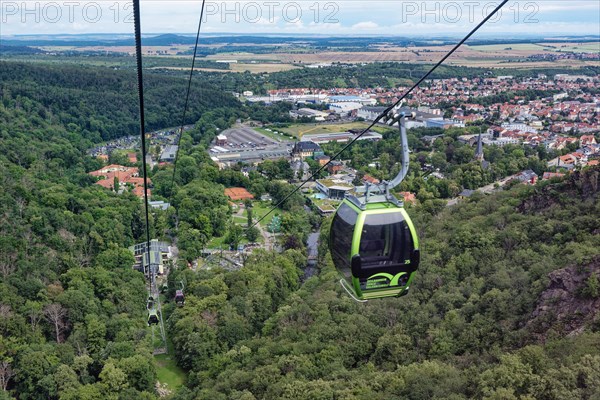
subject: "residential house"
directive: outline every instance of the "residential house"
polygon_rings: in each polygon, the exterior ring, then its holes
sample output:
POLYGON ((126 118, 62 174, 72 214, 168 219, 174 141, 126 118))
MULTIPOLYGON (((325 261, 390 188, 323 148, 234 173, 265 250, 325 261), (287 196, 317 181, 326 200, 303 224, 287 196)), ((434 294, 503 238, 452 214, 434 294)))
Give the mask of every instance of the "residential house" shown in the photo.
POLYGON ((416 196, 414 193, 408 192, 400 192, 400 194, 403 198, 403 201, 406 203, 416 204, 417 201, 416 196))
POLYGON ((580 137, 580 146, 586 146, 594 144, 597 144, 596 140, 594 135, 584 135, 580 137))
MULTIPOLYGON (((98 170, 90 172, 89 175, 101 178, 95 183, 108 189, 120 192, 124 191, 129 186, 127 185, 133 186, 132 193, 138 197, 144 197, 143 185, 144 186, 143 178, 139 177, 139 172, 137 167, 128 167, 115 164, 111 164, 98 170), (115 181, 117 181, 119 185, 116 189, 114 186, 115 181)), ((148 187, 151 187, 152 183, 150 179, 147 180, 148 187)), ((150 189, 148 189, 148 196, 152 195, 150 189)))
POLYGON ((172 162, 175 160, 177 153, 178 149, 178 145, 167 145, 162 152, 160 156, 160 161, 163 162, 172 162))
POLYGON ((538 180, 538 176, 534 171, 530 170, 525 170, 514 175, 509 179, 512 180, 517 180, 523 183, 528 184, 534 185, 537 181, 538 180))
POLYGON ((376 178, 375 178, 368 174, 365 174, 362 179, 363 182, 375 185, 380 183, 380 180, 376 178))
POLYGON ((333 175, 333 174, 337 174, 343 170, 344 166, 342 162, 338 161, 332 161, 328 166, 328 172, 333 175))
POLYGON ((313 158, 318 162, 320 166, 324 166, 326 164, 330 161, 330 156, 326 155, 319 155, 313 158))
POLYGON ((324 154, 322 150, 319 145, 311 141, 300 141, 296 142, 292 150, 292 159, 299 159, 303 160, 307 158, 314 158, 315 154, 320 155, 324 154))

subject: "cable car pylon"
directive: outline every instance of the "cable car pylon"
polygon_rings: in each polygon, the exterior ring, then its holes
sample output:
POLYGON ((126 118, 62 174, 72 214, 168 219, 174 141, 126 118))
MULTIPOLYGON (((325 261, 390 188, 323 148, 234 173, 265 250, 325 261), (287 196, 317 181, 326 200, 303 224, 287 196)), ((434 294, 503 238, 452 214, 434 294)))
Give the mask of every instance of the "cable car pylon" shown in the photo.
MULTIPOLYGON (((398 107, 391 110, 382 120, 390 126, 399 125, 402 150, 402 166, 398 174, 390 181, 384 181, 379 184, 368 184, 354 189, 354 194, 347 194, 334 217, 330 232, 330 249, 334 263, 341 276, 340 282, 348 294, 356 301, 364 302, 370 299, 406 295, 409 289, 420 260, 418 237, 413 224, 401 201, 394 197, 389 191, 399 185, 407 175, 410 161, 405 122, 407 115, 398 107)), ((414 112, 408 116, 414 119, 414 112)))

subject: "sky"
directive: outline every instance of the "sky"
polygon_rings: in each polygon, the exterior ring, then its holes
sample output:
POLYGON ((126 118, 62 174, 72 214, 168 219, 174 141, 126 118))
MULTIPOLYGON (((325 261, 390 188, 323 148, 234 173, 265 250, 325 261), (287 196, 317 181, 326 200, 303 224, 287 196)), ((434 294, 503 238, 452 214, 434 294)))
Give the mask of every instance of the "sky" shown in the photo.
MULTIPOLYGON (((500 1, 468 1, 340 0, 335 1, 307 0, 286 1, 278 0, 234 1, 206 0, 202 31, 206 33, 246 33, 346 35, 449 36, 463 36, 497 5, 500 1)), ((133 32, 132 9, 130 1, 105 0, 83 1, 78 0, 24 1, 0 0, 0 38, 23 34, 62 34, 129 33, 133 32)), ((600 37, 600 0, 572 1, 568 0, 514 1, 510 0, 498 14, 478 32, 479 37, 514 38, 529 36, 592 35, 600 37)), ((192 33, 196 31, 202 1, 181 1, 141 0, 142 33, 192 33)))

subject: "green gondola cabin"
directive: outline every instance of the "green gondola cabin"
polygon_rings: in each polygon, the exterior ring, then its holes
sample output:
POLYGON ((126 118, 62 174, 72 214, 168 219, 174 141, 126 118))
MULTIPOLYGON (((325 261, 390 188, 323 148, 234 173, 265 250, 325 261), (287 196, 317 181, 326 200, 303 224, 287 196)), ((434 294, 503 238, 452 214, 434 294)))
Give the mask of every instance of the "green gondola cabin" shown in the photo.
POLYGON ((342 277, 360 300, 393 296, 400 296, 406 294, 419 263, 418 239, 412 222, 404 209, 389 202, 367 203, 363 211, 346 198, 339 208, 332 223, 330 237, 330 249, 335 264, 342 277))
POLYGON ((153 325, 159 324, 159 318, 158 311, 154 309, 150 309, 148 313, 148 326, 153 325))

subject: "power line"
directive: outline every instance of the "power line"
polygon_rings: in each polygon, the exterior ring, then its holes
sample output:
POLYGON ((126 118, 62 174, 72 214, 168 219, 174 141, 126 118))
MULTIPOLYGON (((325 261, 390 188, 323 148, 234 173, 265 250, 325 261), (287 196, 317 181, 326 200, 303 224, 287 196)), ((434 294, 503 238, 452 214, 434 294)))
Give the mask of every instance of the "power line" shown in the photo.
POLYGON ((183 131, 187 112, 188 108, 189 98, 191 90, 191 83, 192 79, 199 40, 199 36, 201 29, 205 4, 205 0, 202 0, 202 2, 195 43, 191 67, 188 82, 185 101, 180 130, 179 131, 179 136, 177 140, 177 148, 174 161, 174 165, 170 189, 169 194, 169 203, 172 203, 173 195, 174 182, 176 174, 176 168, 179 152, 179 146, 181 139, 183 135, 183 131))
POLYGON ((135 43, 136 49, 137 74, 140 116, 140 129, 142 153, 143 186, 144 190, 145 218, 148 260, 149 274, 153 283, 155 274, 150 270, 151 266, 150 253, 150 236, 149 213, 148 191, 146 159, 145 116, 143 84, 142 48, 141 39, 140 0, 133 0, 134 16, 135 43))
POLYGON ((309 181, 320 174, 325 168, 345 151, 349 148, 376 124, 386 116, 392 110, 407 96, 415 89, 426 79, 448 58, 461 46, 509 1, 504 0, 489 14, 458 43, 423 76, 394 103, 383 111, 372 123, 353 139, 349 142, 306 180, 305 180, 264 215, 249 227, 247 229, 254 227, 263 220, 288 199, 297 192, 309 181))

